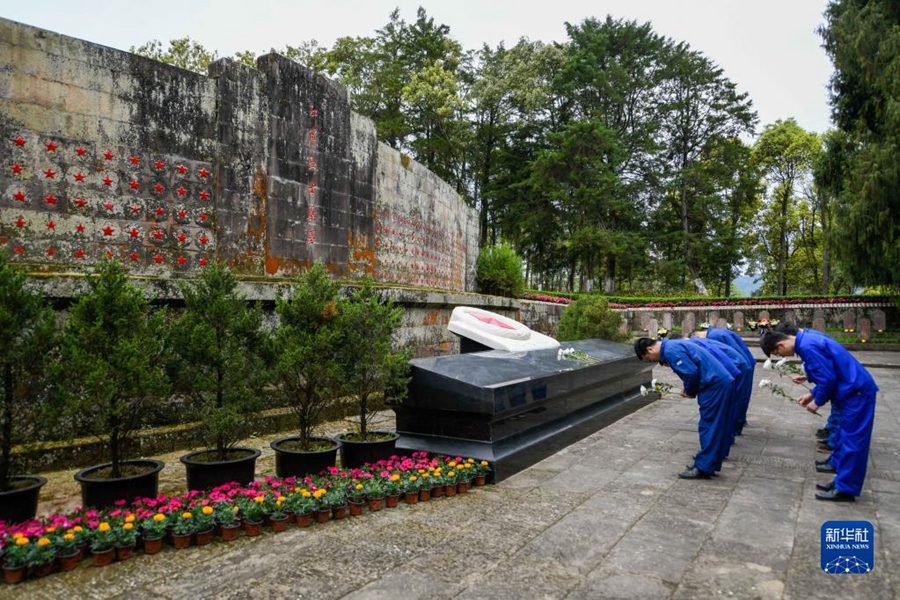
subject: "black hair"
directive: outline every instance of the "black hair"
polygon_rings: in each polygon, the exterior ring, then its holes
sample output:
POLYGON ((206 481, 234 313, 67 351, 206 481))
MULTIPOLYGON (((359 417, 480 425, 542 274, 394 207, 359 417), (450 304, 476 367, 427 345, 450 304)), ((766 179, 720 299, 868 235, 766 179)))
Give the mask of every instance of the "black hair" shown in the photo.
POLYGON ((762 350, 768 357, 774 350, 778 343, 789 339, 789 334, 778 331, 770 331, 761 337, 760 344, 762 350))
POLYGON ((666 337, 671 340, 682 339, 683 337, 681 333, 677 332, 672 332, 666 337))
POLYGON ((792 335, 796 336, 799 330, 794 324, 786 322, 782 322, 777 325, 773 330, 775 332, 784 334, 788 335, 792 335))
POLYGON ((642 337, 634 342, 634 348, 636 355, 639 360, 643 360, 647 352, 647 349, 657 343, 657 340, 647 337, 642 337))

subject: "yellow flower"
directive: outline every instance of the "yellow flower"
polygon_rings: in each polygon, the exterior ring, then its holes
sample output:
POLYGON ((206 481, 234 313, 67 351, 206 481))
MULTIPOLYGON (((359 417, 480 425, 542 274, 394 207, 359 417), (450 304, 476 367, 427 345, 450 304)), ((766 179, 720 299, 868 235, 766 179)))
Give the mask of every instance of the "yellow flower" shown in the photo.
POLYGON ((239 508, 236 504, 233 508, 233 512, 236 513, 238 513, 240 509, 239 508))
POLYGON ((448 464, 449 467, 453 468, 457 466, 457 465, 456 461, 450 461, 448 464))
POLYGON ((447 473, 448 477, 453 477, 457 474, 453 471, 450 471, 447 473))
POLYGON ((427 473, 425 473, 424 475, 423 473, 423 478, 427 478, 426 479, 430 477, 431 476, 427 473))
POLYGON ((409 480, 411 481, 409 482, 413 482, 417 481, 417 477, 415 476, 411 476, 409 480))
POLYGON ((15 539, 22 538, 20 537, 25 537, 21 532, 17 532, 11 535, 15 539))
POLYGON ((313 494, 316 499, 318 499, 325 495, 328 492, 324 489, 318 489, 313 494))
POLYGON ((357 484, 355 487, 356 490, 361 490, 363 489, 363 485, 361 484, 357 484))
POLYGON ((214 509, 210 506, 204 506, 202 509, 202 513, 207 516, 212 515, 214 511, 214 509))
POLYGON ((101 522, 98 527, 99 531, 104 532, 108 532, 110 529, 110 525, 106 522, 101 522))
POLYGON ((309 491, 305 489, 302 489, 300 493, 301 493, 301 496, 305 498, 309 498, 311 495, 309 491))
POLYGON ((71 529, 75 532, 78 533, 79 533, 83 531, 83 528, 80 526, 76 526, 71 529))
POLYGON ((421 474, 422 474, 426 471, 423 469, 418 469, 418 473, 421 474))
POLYGON ((488 466, 488 462, 486 460, 482 460, 480 464, 482 465, 480 466, 488 466))
POLYGON ((467 463, 474 463, 474 459, 472 458, 468 458, 467 461, 467 463))
POLYGON ((262 496, 256 496, 254 499, 254 501, 258 504, 262 504, 264 501, 264 497, 262 496))
POLYGON ((57 528, 49 526, 45 528, 45 532, 48 533, 53 533, 57 530, 55 529, 57 528))
POLYGON ((129 531, 133 529, 134 525, 133 523, 128 522, 123 525, 123 529, 126 531, 129 531))
POLYGON ((75 538, 74 534, 70 533, 66 533, 63 537, 64 541, 65 541, 69 542, 74 540, 75 538))
POLYGON ((398 474, 394 474, 390 477, 390 481, 392 482, 396 482, 400 480, 400 476, 398 474))
POLYGON ((133 523, 135 520, 135 516, 132 514, 128 514, 130 515, 126 516, 125 521, 127 523, 133 523))
POLYGON ((154 515, 153 520, 157 522, 161 522, 165 520, 166 516, 161 513, 157 513, 159 514, 154 515))
POLYGON ((37 543, 39 547, 46 547, 46 546, 50 545, 51 541, 46 537, 40 537, 37 543))
POLYGON ((301 492, 301 488, 297 487, 295 487, 294 490, 295 493, 299 493, 301 492))
POLYGON ((192 513, 188 512, 183 512, 181 516, 182 516, 183 519, 190 519, 193 517, 192 513))
POLYGON ((29 539, 25 536, 21 536, 16 539, 16 544, 20 546, 23 546, 28 544, 29 543, 29 539))

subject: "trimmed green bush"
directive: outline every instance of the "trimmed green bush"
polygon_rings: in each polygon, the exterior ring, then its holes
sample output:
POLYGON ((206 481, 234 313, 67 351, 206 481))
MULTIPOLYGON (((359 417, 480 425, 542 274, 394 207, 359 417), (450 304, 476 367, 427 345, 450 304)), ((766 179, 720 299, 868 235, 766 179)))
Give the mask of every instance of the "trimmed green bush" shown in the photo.
POLYGON ((618 332, 622 318, 619 314, 609 308, 607 300, 599 296, 584 296, 571 305, 563 312, 560 324, 559 339, 566 341, 595 338, 613 341, 625 341, 629 337, 618 332))
POLYGON ((481 293, 517 298, 523 294, 525 285, 522 260, 511 246, 506 243, 482 249, 477 262, 476 282, 481 293))

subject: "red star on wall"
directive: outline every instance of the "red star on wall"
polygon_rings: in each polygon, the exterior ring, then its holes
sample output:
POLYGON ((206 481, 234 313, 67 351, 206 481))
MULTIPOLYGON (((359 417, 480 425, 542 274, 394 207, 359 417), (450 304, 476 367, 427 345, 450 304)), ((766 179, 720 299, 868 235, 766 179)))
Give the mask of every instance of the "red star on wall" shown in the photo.
POLYGON ((138 214, 140 211, 140 206, 138 205, 130 205, 129 209, 132 214, 138 214))
POLYGON ((18 190, 14 195, 14 200, 22 202, 25 200, 25 193, 20 190, 18 190))
POLYGON ((139 164, 139 158, 136 156, 131 156, 129 160, 132 165, 136 165, 139 164))
POLYGON ((200 195, 200 199, 205 201, 206 200, 209 198, 209 192, 205 190, 202 190, 199 195, 200 195))
POLYGON ((199 241, 201 244, 202 245, 206 245, 208 242, 208 238, 204 233, 199 239, 199 241))
POLYGON ((208 214, 204 212, 199 215, 200 216, 200 220, 204 222, 208 219, 208 214))
POLYGON ((160 183, 156 183, 153 188, 156 193, 163 193, 164 189, 164 188, 160 183))
POLYGON ((104 156, 105 160, 109 161, 113 160, 113 153, 110 151, 108 150, 104 152, 104 156))
POLYGON ((184 196, 187 194, 187 190, 182 186, 177 189, 178 196, 184 196))
POLYGON ((182 243, 185 243, 187 239, 186 234, 183 232, 179 232, 177 240, 182 243))
POLYGON ((133 226, 129 232, 130 237, 133 238, 138 238, 140 233, 138 229, 134 227, 133 226))
POLYGON ((161 240, 163 239, 163 232, 158 229, 153 232, 153 235, 154 239, 161 240))
POLYGON ((111 186, 112 185, 112 181, 111 179, 108 175, 104 178, 103 183, 103 184, 107 186, 111 186))
POLYGON ((49 257, 53 257, 55 254, 55 249, 52 247, 48 247, 46 254, 49 257))
POLYGON ((18 255, 20 255, 24 253, 24 248, 21 246, 16 246, 14 249, 14 253, 18 255))
POLYGON ((17 136, 14 140, 15 145, 21 147, 25 145, 26 141, 22 136, 17 136))
POLYGON ((139 257, 139 256, 137 252, 131 252, 129 256, 129 257, 132 262, 134 262, 138 261, 139 257))
POLYGON ((83 258, 85 254, 84 250, 80 249, 76 249, 74 254, 76 258, 83 258))
POLYGON ((55 230, 56 225, 54 221, 52 220, 50 220, 46 223, 46 227, 51 230, 55 230))
POLYGON ((80 157, 86 156, 85 155, 87 151, 84 147, 77 147, 76 150, 76 154, 80 157))
POLYGON ((45 177, 50 179, 54 178, 54 177, 56 173, 52 168, 47 168, 44 172, 45 177))
POLYGON ((11 167, 12 172, 15 174, 21 174, 22 170, 23 170, 21 165, 17 163, 14 163, 11 167))
POLYGON ((107 200, 104 204, 104 208, 108 211, 113 211, 115 207, 113 203, 107 200))
POLYGON ((75 181, 78 182, 83 182, 86 176, 79 171, 74 176, 75 181))
POLYGON ((157 254, 157 255, 154 256, 154 260, 156 264, 162 264, 164 259, 162 255, 157 254))
POLYGON ((157 170, 162 170, 165 168, 165 164, 162 160, 159 160, 155 161, 155 166, 157 170))
POLYGON ((178 217, 182 219, 186 218, 186 211, 182 209, 178 211, 178 217))
POLYGON ((26 222, 23 217, 20 216, 16 219, 15 224, 17 228, 22 228, 25 226, 26 222))
POLYGON ((139 182, 136 180, 131 180, 129 183, 130 188, 133 190, 138 190, 139 188, 139 182))
POLYGON ((176 168, 180 174, 185 174, 187 171, 187 166, 186 168, 183 164, 179 164, 176 168))
POLYGON ((45 145, 47 151, 50 152, 55 152, 58 147, 56 143, 52 141, 48 141, 45 145))
POLYGON ((108 225, 102 229, 104 236, 112 236, 114 231, 112 227, 108 225))
POLYGON ((183 256, 179 256, 177 260, 179 265, 183 266, 185 265, 187 261, 185 257, 183 256))
POLYGON ((45 202, 49 205, 56 205, 58 201, 58 199, 53 193, 49 194, 45 197, 45 202))
POLYGON ((82 224, 80 223, 76 225, 76 229, 75 227, 77 233, 83 233, 85 230, 85 226, 82 224))
POLYGON ((208 170, 204 168, 201 168, 198 173, 201 178, 208 178, 209 174, 210 174, 208 170))
POLYGON ((199 263, 201 267, 203 267, 207 266, 208 262, 208 260, 204 257, 205 258, 200 258, 199 263))
POLYGON ((157 216, 163 216, 165 213, 165 209, 162 207, 157 207, 154 211, 157 216))
POLYGON ((85 207, 87 203, 86 199, 82 198, 78 197, 80 198, 76 198, 75 203, 77 207, 81 208, 85 207))

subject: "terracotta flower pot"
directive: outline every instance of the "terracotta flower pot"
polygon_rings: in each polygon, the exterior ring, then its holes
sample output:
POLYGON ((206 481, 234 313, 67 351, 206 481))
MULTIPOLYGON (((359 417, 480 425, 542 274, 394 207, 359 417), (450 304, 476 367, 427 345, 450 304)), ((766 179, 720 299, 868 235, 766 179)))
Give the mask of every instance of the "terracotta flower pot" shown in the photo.
POLYGON ((159 553, 162 549, 163 545, 163 541, 162 537, 153 539, 144 538, 144 553, 148 555, 159 553))
POLYGON ((68 555, 58 557, 60 569, 62 571, 69 571, 75 569, 78 565, 82 558, 82 554, 80 549, 68 555))
POLYGON ((333 518, 336 520, 340 520, 344 519, 347 515, 348 511, 348 505, 342 505, 344 506, 334 507, 333 510, 333 518))
POLYGON ((208 531, 198 532, 195 535, 195 544, 198 546, 203 546, 207 545, 213 541, 214 531, 211 527, 208 531))
POLYGON ((309 513, 303 513, 305 514, 296 515, 296 522, 299 527, 309 527, 312 523, 312 515, 309 513))
POLYGON ((419 493, 414 491, 415 492, 408 492, 404 494, 404 500, 406 504, 411 505, 418 503, 419 493))
POLYGON ((359 502, 349 501, 349 511, 351 516, 359 516, 363 514, 367 502, 359 502))
POLYGON ((430 489, 423 489, 419 491, 419 501, 424 502, 426 502, 430 500, 430 489))
POLYGON ((114 548, 111 547, 101 551, 92 551, 92 559, 94 566, 101 567, 106 566, 112 563, 115 556, 114 548))
POLYGON ((260 535, 262 527, 262 521, 255 522, 244 520, 243 526, 245 534, 249 537, 252 537, 260 535))
POLYGON ((399 503, 400 497, 399 495, 387 495, 385 498, 385 503, 388 508, 393 508, 397 507, 399 503))
POLYGON ((134 552, 135 546, 133 545, 127 545, 119 546, 117 545, 115 549, 116 551, 116 560, 120 561, 124 561, 132 558, 134 552))
POLYGON ((229 542, 234 540, 238 537, 240 530, 240 525, 236 525, 229 527, 220 526, 220 534, 223 541, 229 542))
POLYGON ((8 584, 15 584, 19 583, 24 579, 26 568, 24 567, 3 567, 4 575, 4 581, 8 584))
POLYGON ((331 519, 332 515, 332 510, 330 509, 318 510, 315 511, 315 518, 318 523, 325 523, 331 519))
POLYGON ((183 549, 189 547, 191 543, 192 534, 180 535, 172 533, 172 542, 173 546, 177 549, 183 549))
POLYGON ((32 569, 32 575, 36 578, 40 578, 49 575, 53 572, 56 562, 55 558, 51 558, 51 559, 47 561, 40 565, 36 566, 32 569))
POLYGON ((374 498, 369 498, 367 501, 369 508, 370 512, 376 512, 380 511, 383 507, 384 501, 384 497, 378 497, 374 498))
POLYGON ((270 525, 274 533, 280 532, 284 531, 287 527, 288 523, 288 518, 286 515, 281 517, 270 517, 270 525))
POLYGON ((443 497, 444 487, 443 485, 438 485, 431 488, 430 493, 432 498, 439 498, 443 497))
POLYGON ((457 486, 457 492, 460 494, 467 493, 471 484, 467 481, 465 482, 459 482, 457 486))
POLYGON ((457 491, 457 484, 447 484, 444 488, 444 495, 447 497, 451 497, 456 495, 457 491))
POLYGON ((476 487, 484 486, 486 483, 486 475, 477 475, 474 480, 475 484, 476 487))

